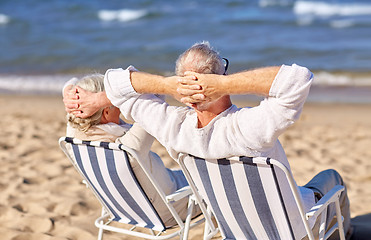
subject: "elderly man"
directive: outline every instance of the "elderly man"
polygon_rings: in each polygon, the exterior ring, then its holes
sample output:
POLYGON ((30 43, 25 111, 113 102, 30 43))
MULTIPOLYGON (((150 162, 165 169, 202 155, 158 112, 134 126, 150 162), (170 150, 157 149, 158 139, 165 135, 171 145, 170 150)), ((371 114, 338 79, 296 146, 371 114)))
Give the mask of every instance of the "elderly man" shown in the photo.
MULTIPOLYGON (((127 118, 139 123, 147 132, 155 137, 167 150, 176 161, 180 153, 187 153, 202 158, 222 158, 234 156, 257 156, 270 157, 278 160, 289 168, 289 164, 284 151, 278 140, 279 136, 299 118, 313 79, 313 75, 308 69, 297 65, 276 67, 267 67, 238 73, 230 75, 224 75, 223 62, 218 53, 211 48, 209 44, 204 42, 193 46, 177 58, 176 71, 178 77, 165 77, 139 72, 132 65, 126 69, 109 69, 105 75, 105 87, 107 96, 97 96, 97 107, 112 104, 120 108, 122 114, 127 118), (238 108, 231 103, 230 94, 251 94, 265 96, 260 105, 252 108, 238 108), (193 108, 171 106, 154 94, 170 94, 193 108)), ((333 170, 328 170, 320 173, 316 176, 304 187, 299 188, 306 210, 315 204, 315 198, 319 198, 335 185, 339 184, 345 185, 337 172, 333 170)), ((350 227, 349 201, 345 191, 340 198, 345 230, 346 232, 350 227)), ((89 115, 90 109, 94 104, 76 101, 81 104, 81 109, 74 109, 75 113, 83 117, 89 115)), ((304 232, 294 234, 300 239, 304 232)), ((77 102, 72 102, 72 108, 77 102)))

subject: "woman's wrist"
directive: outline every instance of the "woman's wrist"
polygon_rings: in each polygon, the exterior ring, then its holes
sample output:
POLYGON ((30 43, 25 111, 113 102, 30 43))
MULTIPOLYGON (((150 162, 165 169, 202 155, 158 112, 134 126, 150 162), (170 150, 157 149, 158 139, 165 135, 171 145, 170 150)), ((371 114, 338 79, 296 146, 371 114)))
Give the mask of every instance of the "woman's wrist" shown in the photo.
POLYGON ((104 92, 99 92, 95 94, 95 101, 99 107, 99 108, 103 108, 111 106, 112 104, 108 98, 107 97, 106 93, 104 92))

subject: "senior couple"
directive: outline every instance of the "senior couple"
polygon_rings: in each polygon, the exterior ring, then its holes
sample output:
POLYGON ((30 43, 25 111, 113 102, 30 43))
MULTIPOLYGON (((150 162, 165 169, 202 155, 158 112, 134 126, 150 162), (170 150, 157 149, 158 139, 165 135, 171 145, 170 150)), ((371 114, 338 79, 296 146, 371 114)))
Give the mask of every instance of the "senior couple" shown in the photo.
MULTIPOLYGON (((104 75, 91 75, 79 80, 70 80, 65 86, 63 94, 69 121, 67 135, 86 140, 99 140, 120 142, 141 152, 159 182, 165 190, 165 194, 188 184, 180 170, 166 169, 160 158, 150 150, 154 137, 166 148, 172 158, 177 160, 180 153, 187 153, 197 157, 215 159, 236 156, 260 156, 274 158, 289 168, 289 163, 278 137, 299 118, 314 76, 307 68, 296 65, 267 67, 227 75, 223 60, 208 42, 197 43, 180 55, 176 62, 176 76, 165 77, 137 71, 133 66, 123 69, 109 69, 104 75), (264 96, 259 106, 239 108, 232 104, 230 94, 250 94, 264 96), (169 106, 161 95, 170 95, 189 107, 169 106), (126 119, 135 121, 134 126, 124 123, 119 117, 120 111, 126 119)), ((326 170, 318 174, 306 185, 298 188, 304 202, 304 206, 307 211, 335 185, 344 185, 341 176, 334 170, 326 170)), ((172 218, 161 211, 164 207, 154 192, 149 187, 144 189, 167 227, 175 223, 172 218)), ((350 230, 349 200, 345 189, 340 198, 341 210, 344 217, 345 234, 350 230)), ((142 186, 148 186, 146 177, 134 160, 130 160, 134 172, 142 186)), ((187 203, 186 199, 175 208, 185 218, 187 203)), ((306 234, 304 232, 295 234, 299 240, 306 234)), ((194 215, 199 214, 199 209, 195 209, 194 215)))

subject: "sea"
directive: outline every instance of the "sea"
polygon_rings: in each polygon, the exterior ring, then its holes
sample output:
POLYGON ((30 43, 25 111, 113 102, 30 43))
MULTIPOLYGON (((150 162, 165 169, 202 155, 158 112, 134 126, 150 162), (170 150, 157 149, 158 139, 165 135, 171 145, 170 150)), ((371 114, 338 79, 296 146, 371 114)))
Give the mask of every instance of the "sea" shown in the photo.
POLYGON ((315 79, 308 101, 317 102, 371 103, 371 0, 365 0, 196 0, 102 0, 0 0, 0 94, 29 94, 60 95, 63 84, 72 77, 77 77, 96 72, 104 73, 108 69, 134 65, 139 70, 168 76, 174 74, 174 63, 179 54, 197 42, 208 41, 224 57, 230 61, 228 74, 263 66, 290 64, 294 63, 308 67, 314 73, 315 79))

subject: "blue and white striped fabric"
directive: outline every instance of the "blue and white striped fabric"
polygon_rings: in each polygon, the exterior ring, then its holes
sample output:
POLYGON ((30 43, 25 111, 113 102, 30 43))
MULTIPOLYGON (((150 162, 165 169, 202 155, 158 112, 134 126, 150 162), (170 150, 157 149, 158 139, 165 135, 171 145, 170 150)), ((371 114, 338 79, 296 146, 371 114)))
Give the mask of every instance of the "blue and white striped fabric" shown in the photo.
POLYGON ((214 160, 197 158, 189 155, 184 158, 183 162, 185 166, 200 194, 211 208, 217 220, 224 239, 240 239, 277 240, 302 239, 294 231, 298 228, 304 228, 293 196, 287 181, 283 181, 282 175, 284 172, 270 164, 269 158, 254 158, 242 157, 235 159, 220 159, 214 160), (292 223, 295 223, 295 229, 292 228, 292 223))
POLYGON ((75 165, 79 171, 84 177, 96 195, 100 200, 110 214, 113 220, 118 222, 130 224, 159 231, 163 231, 165 227, 154 208, 140 186, 135 176, 132 171, 127 153, 120 149, 121 144, 85 141, 69 138, 65 138, 68 148, 70 149, 75 161, 75 165))

